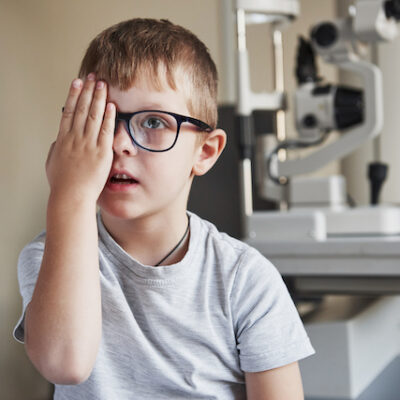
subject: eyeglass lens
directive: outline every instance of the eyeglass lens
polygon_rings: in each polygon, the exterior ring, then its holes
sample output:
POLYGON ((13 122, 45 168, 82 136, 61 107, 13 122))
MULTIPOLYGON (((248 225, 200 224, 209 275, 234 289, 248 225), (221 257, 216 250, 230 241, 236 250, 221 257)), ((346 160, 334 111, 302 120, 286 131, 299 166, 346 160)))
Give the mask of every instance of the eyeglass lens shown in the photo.
POLYGON ((165 150, 171 147, 175 141, 178 129, 178 125, 176 120, 173 116, 166 113, 150 111, 152 112, 145 111, 136 114, 131 118, 129 123, 131 132, 135 140, 139 145, 151 150, 165 150))

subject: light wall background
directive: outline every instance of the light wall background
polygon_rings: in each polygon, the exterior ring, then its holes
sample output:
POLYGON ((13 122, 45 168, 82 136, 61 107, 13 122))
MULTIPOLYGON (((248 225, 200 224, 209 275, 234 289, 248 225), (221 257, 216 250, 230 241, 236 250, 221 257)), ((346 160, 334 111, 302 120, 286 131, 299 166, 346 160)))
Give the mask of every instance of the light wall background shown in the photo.
MULTIPOLYGON (((49 398, 51 387, 36 371, 25 354, 24 347, 12 338, 12 330, 20 315, 22 305, 17 280, 17 257, 23 246, 44 229, 47 199, 49 192, 44 167, 49 147, 56 138, 61 110, 71 81, 77 74, 81 58, 91 39, 102 30, 113 24, 132 17, 167 18, 190 29, 206 43, 218 67, 221 79, 219 101, 225 103, 232 101, 228 82, 224 81, 224 71, 231 67, 231 62, 227 57, 224 22, 226 14, 226 0, 116 0, 112 2, 103 0, 0 0, 0 47, 2 54, 0 61, 0 156, 1 186, 0 207, 1 211, 0 240, 2 263, 0 286, 0 382, 1 399, 28 399, 36 400, 49 398)), ((308 35, 310 26, 319 21, 334 18, 336 14, 336 1, 301 0, 301 16, 284 32, 285 84, 289 93, 296 87, 293 72, 298 33, 308 35)), ((270 89, 272 78, 268 32, 265 27, 257 26, 248 30, 248 47, 257 54, 251 60, 253 90, 270 89)), ((398 124, 396 112, 397 96, 388 105, 391 114, 387 118, 392 120, 382 146, 391 157, 397 158, 397 147, 392 145, 398 124)), ((399 182, 392 179, 399 174, 400 166, 398 160, 391 172, 393 191, 385 190, 385 200, 400 201, 399 182)), ((356 171, 360 180, 366 180, 358 159, 347 158, 346 168, 350 175, 356 171)), ((338 73, 332 66, 320 65, 320 73, 330 82, 337 82, 338 73)), ((338 173, 341 169, 340 162, 334 162, 317 174, 338 173)), ((391 83, 397 72, 391 64, 391 75, 385 78, 385 89, 392 92, 391 83)), ((286 114, 289 136, 295 135, 291 110, 286 114)), ((351 193, 363 200, 363 187, 351 193)), ((390 53, 394 50, 387 46, 382 52, 390 53)), ((351 176, 352 186, 357 178, 351 176)), ((289 110, 293 104, 289 96, 289 110)))

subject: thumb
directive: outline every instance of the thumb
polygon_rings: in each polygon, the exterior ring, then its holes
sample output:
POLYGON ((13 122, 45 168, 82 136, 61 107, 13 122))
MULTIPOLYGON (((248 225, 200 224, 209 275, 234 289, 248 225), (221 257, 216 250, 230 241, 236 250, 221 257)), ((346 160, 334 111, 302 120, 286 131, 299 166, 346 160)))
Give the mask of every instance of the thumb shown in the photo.
POLYGON ((54 147, 56 143, 56 141, 54 141, 51 145, 49 150, 45 166, 45 167, 47 171, 48 167, 50 161, 51 155, 53 151, 54 147))

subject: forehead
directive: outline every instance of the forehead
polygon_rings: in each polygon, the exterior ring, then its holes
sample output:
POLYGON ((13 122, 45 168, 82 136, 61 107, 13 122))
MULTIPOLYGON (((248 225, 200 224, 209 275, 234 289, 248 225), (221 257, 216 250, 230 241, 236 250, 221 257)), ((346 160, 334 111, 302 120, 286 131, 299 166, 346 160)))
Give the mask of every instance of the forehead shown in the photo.
POLYGON ((144 109, 157 109, 165 111, 169 111, 181 114, 189 115, 186 92, 183 84, 176 84, 175 88, 171 87, 164 75, 161 73, 156 82, 149 77, 144 75, 138 76, 134 81, 132 86, 128 89, 124 90, 112 85, 108 87, 107 101, 112 102, 116 105, 118 111, 123 112, 132 112, 144 109))

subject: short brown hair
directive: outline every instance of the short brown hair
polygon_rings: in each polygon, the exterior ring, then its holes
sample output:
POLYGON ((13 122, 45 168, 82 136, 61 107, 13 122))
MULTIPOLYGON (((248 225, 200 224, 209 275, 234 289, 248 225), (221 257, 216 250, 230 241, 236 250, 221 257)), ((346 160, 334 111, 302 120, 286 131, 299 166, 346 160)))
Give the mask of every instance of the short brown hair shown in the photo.
POLYGON ((160 78, 161 71, 165 72, 165 78, 171 88, 182 87, 186 93, 188 109, 192 116, 202 120, 207 123, 214 129, 217 124, 217 70, 206 46, 192 33, 186 29, 167 20, 135 18, 118 23, 104 30, 91 41, 82 61, 79 72, 79 78, 85 78, 89 72, 96 72, 97 79, 101 79, 121 90, 127 90, 135 84, 135 79, 139 76, 146 76, 159 91, 162 86, 160 78))

